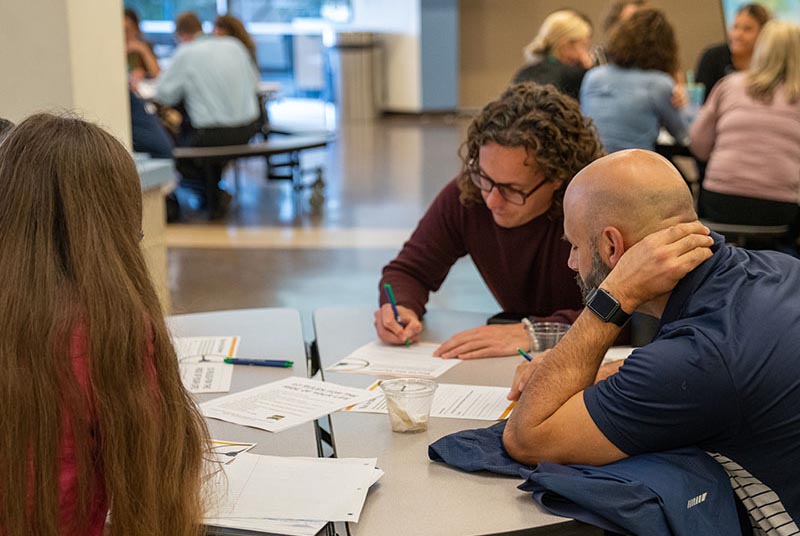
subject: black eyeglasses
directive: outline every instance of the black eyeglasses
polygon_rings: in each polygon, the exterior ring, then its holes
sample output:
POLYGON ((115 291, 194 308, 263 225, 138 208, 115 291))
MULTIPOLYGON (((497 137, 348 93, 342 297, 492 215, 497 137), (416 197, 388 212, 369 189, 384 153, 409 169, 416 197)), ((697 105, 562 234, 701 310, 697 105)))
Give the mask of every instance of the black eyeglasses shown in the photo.
POLYGON ((468 171, 473 184, 488 194, 495 187, 502 198, 515 205, 524 205, 528 198, 533 195, 536 191, 547 183, 546 177, 530 191, 524 192, 506 184, 497 183, 479 167, 481 166, 475 166, 468 171))

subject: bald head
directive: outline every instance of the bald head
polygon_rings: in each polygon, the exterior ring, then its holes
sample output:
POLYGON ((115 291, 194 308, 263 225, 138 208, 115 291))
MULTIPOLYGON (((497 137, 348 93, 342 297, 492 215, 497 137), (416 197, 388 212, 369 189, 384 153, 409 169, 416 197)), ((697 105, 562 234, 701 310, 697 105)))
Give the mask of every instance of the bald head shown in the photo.
POLYGON ((693 221, 697 219, 690 190, 677 170, 668 160, 653 152, 635 149, 617 152, 594 161, 575 176, 566 191, 564 202, 565 217, 594 237, 607 226, 616 227, 622 234, 628 247, 649 234, 677 223, 693 221))

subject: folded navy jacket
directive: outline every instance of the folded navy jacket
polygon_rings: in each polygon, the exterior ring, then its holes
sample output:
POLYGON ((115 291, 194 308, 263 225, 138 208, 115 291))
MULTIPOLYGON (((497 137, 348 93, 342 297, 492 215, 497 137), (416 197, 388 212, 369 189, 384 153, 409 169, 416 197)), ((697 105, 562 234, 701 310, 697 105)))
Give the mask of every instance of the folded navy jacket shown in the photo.
POLYGON ((483 470, 519 477, 525 480, 518 488, 532 493, 532 498, 546 510, 554 514, 572 518, 622 535, 712 536, 741 534, 733 493, 728 477, 721 466, 701 449, 685 448, 659 453, 637 455, 600 467, 581 465, 562 465, 543 462, 534 467, 521 464, 509 457, 502 443, 505 420, 488 428, 462 431, 443 437, 429 446, 429 458, 469 472, 483 470))

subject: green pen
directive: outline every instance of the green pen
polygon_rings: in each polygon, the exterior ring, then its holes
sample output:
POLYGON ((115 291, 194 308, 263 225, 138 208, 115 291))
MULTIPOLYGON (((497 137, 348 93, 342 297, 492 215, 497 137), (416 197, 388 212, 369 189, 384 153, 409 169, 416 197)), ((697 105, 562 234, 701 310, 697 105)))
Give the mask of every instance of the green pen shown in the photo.
MULTIPOLYGON (((404 327, 399 311, 397 308, 397 303, 391 284, 385 283, 383 286, 388 299, 394 314, 396 320, 398 324, 404 327)), ((408 338, 403 342, 406 347, 410 346, 411 342, 408 338)))

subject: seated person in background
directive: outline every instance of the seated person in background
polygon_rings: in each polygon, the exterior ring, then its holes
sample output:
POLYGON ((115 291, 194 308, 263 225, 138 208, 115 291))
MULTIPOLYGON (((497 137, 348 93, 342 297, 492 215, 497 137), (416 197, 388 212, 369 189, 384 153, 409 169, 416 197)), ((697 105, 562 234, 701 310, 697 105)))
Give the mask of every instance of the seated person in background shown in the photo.
POLYGON ((672 27, 661 11, 653 9, 639 9, 629 18, 620 22, 612 31, 607 51, 610 64, 591 69, 584 78, 580 91, 581 108, 584 114, 592 118, 598 130, 604 149, 608 153, 631 148, 654 149, 660 127, 664 126, 679 143, 687 137, 687 121, 673 104, 673 92, 675 84, 671 76, 677 69, 677 45, 672 27))
POLYGON ((243 24, 239 19, 229 14, 219 16, 215 19, 213 33, 217 36, 227 36, 235 38, 241 42, 247 50, 253 62, 257 69, 258 63, 256 53, 256 47, 255 43, 243 24))
MULTIPOLYGON (((192 129, 181 134, 180 146, 217 146, 245 144, 258 131, 260 114, 258 109, 257 90, 258 77, 247 50, 240 41, 232 37, 203 36, 200 20, 193 13, 184 12, 176 20, 176 38, 180 44, 169 67, 159 78, 156 99, 160 103, 173 106, 182 101, 192 129)), ((207 200, 211 218, 223 217, 229 196, 216 183, 221 177, 223 164, 213 164, 210 175, 200 162, 180 160, 177 169, 187 181, 203 185, 210 191, 212 198, 207 200), (206 181, 214 181, 210 188, 206 181)))
POLYGON ((155 78, 159 75, 160 71, 157 59, 153 51, 152 45, 144 39, 139 26, 139 19, 137 13, 132 8, 125 8, 124 13, 124 30, 129 79, 134 84, 144 78, 155 78))
MULTIPOLYGON (((621 0, 613 2, 609 7, 608 11, 603 21, 603 29, 605 37, 607 38, 615 26, 620 22, 627 19, 638 10, 647 6, 647 0, 621 0)), ((594 57, 594 65, 602 65, 608 63, 605 46, 601 45, 596 45, 591 51, 594 57)))
POLYGON ((157 116, 148 111, 146 102, 139 98, 133 91, 129 90, 133 151, 145 153, 154 158, 171 159, 173 146, 171 138, 157 116))
POLYGON ((749 70, 724 77, 715 87, 691 128, 691 150, 698 158, 708 161, 700 204, 702 215, 716 222, 755 225, 781 225, 794 223, 800 212, 798 197, 800 190, 800 25, 772 20, 765 25, 756 44, 749 70))
POLYGON ((10 131, 14 126, 13 122, 3 118, 0 118, 0 142, 10 133, 10 131))
POLYGON ((537 35, 524 49, 524 55, 528 63, 514 77, 512 83, 533 82, 544 85, 552 84, 560 91, 577 99, 583 77, 587 70, 594 64, 589 52, 592 27, 584 17, 572 10, 560 10, 549 15, 542 24, 537 35))
POLYGON ((150 536, 155 534, 193 536, 201 534, 204 507, 201 486, 206 477, 203 458, 209 447, 208 433, 197 407, 182 385, 177 359, 141 249, 142 211, 140 181, 130 154, 115 138, 98 127, 78 119, 41 114, 23 120, 0 145, 0 178, 5 194, 0 198, 1 252, 0 316, 2 325, 0 405, 3 409, 0 441, 8 453, 0 463, 0 512, 0 533, 9 535, 110 536, 150 536), (110 524, 103 532, 110 509, 110 524))
POLYGON ((678 171, 661 156, 646 151, 627 151, 607 156, 584 169, 572 181, 564 197, 564 232, 572 247, 569 264, 589 291, 586 308, 554 350, 519 368, 513 386, 522 395, 505 428, 504 443, 510 455, 523 463, 551 462, 602 465, 636 454, 693 446, 718 455, 735 482, 738 494, 759 494, 758 504, 767 506, 763 523, 792 524, 791 535, 798 531, 791 519, 800 520, 800 385, 797 368, 800 339, 800 260, 775 252, 755 252, 726 245, 721 235, 712 234, 697 220, 690 192, 678 171), (633 310, 660 317, 660 330, 654 342, 633 351, 616 373, 594 384, 600 363, 633 310))
MULTIPOLYGON (((429 293, 438 289, 453 265, 461 256, 470 255, 488 287, 504 311, 535 316, 554 321, 571 322, 581 305, 580 295, 574 285, 574 277, 565 265, 569 252, 563 237, 561 203, 564 190, 575 173, 603 154, 590 121, 581 115, 576 101, 560 93, 553 87, 528 83, 511 86, 496 100, 488 104, 469 126, 467 141, 462 147, 463 166, 460 174, 440 192, 397 257, 384 268, 380 286, 380 308, 375 314, 375 324, 380 339, 392 345, 417 338, 429 293), (383 290, 384 282, 393 285, 403 326, 397 323, 383 290)), ((530 348, 530 338, 522 323, 482 326, 457 334, 440 346, 435 354, 444 357, 472 358, 511 355, 518 348, 530 348)))
POLYGON ((725 76, 734 72, 748 69, 751 61, 755 44, 761 30, 770 19, 770 14, 767 9, 757 3, 749 3, 739 8, 735 17, 733 26, 728 30, 728 43, 724 43, 710 47, 703 52, 698 62, 695 75, 696 82, 705 85, 705 99, 707 99, 717 82, 725 76))

